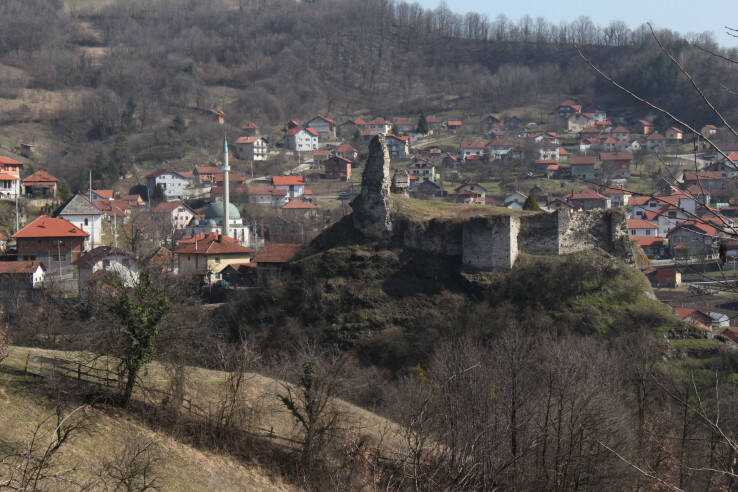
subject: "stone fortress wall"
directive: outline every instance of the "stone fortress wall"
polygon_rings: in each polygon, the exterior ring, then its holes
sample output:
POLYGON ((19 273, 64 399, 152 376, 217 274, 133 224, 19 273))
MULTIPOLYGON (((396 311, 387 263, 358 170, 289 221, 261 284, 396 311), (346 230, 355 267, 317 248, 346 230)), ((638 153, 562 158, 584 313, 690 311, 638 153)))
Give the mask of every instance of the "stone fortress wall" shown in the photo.
POLYGON ((554 213, 486 215, 475 216, 464 219, 447 219, 441 218, 419 221, 395 214, 391 208, 389 158, 383 136, 379 135, 370 143, 370 151, 363 177, 361 194, 352 202, 354 227, 370 239, 384 240, 402 247, 438 255, 459 257, 463 267, 487 271, 509 270, 514 264, 520 252, 536 255, 564 255, 598 248, 625 259, 631 254, 624 213, 618 210, 575 211, 563 208, 554 213))

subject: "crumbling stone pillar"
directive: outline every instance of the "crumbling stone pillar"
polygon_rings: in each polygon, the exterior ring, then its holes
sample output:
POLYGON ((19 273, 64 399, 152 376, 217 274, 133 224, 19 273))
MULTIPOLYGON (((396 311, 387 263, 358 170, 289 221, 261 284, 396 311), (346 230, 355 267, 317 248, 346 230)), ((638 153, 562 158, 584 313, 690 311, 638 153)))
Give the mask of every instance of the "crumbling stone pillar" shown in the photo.
POLYGON ((390 158, 384 135, 380 134, 373 138, 369 145, 369 153, 362 179, 361 193, 351 202, 354 227, 363 233, 366 237, 374 239, 385 239, 392 230, 391 212, 389 200, 391 183, 390 166, 390 158))

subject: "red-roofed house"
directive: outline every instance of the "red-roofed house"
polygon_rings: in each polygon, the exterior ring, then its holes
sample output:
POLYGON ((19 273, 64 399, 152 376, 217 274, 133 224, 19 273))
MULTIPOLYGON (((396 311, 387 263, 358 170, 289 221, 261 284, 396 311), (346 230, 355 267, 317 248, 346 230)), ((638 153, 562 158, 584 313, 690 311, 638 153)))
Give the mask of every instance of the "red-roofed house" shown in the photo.
POLYGON ((307 128, 295 127, 287 131, 284 140, 284 144, 287 149, 298 152, 310 152, 319 148, 319 140, 320 134, 312 128, 307 128))
POLYGON ((335 151, 335 155, 339 157, 353 161, 358 158, 358 151, 354 147, 349 144, 343 144, 336 147, 335 151))
POLYGON ((446 122, 446 129, 452 132, 458 131, 459 130, 464 127, 464 121, 460 119, 451 119, 446 122))
POLYGON ((258 126, 254 121, 250 121, 241 125, 241 129, 244 135, 249 136, 257 136, 258 134, 258 126))
POLYGON ((306 122, 304 127, 311 128, 317 131, 321 139, 330 140, 336 140, 336 123, 335 119, 328 115, 324 114, 319 114, 306 122))
POLYGON ((600 153, 600 159, 603 172, 612 177, 616 177, 621 178, 630 176, 630 167, 633 160, 633 156, 630 152, 610 153, 600 153))
POLYGON ((272 176, 272 185, 277 190, 284 191, 288 199, 302 197, 305 193, 305 184, 303 176, 290 175, 288 176, 272 176))
POLYGON ((689 220, 681 223, 668 232, 669 245, 672 251, 673 257, 709 257, 713 256, 717 253, 719 241, 718 230, 713 226, 698 220, 689 220))
POLYGON ((14 199, 21 194, 21 187, 20 174, 23 164, 11 158, 3 156, 0 156, 0 199, 14 199))
POLYGON ((387 135, 385 141, 391 158, 394 159, 404 160, 409 158, 410 150, 409 143, 411 137, 405 136, 387 135))
POLYGON ((595 169, 596 159, 592 156, 571 156, 568 163, 569 164, 571 173, 574 178, 579 178, 587 180, 591 180, 595 179, 597 175, 597 170, 595 169))
POLYGON ((611 199, 593 190, 584 190, 584 191, 573 193, 567 197, 567 200, 573 207, 584 210, 603 209, 607 209, 611 208, 611 199))
POLYGON ((255 136, 242 136, 235 141, 235 153, 237 158, 250 161, 263 161, 268 159, 269 155, 269 150, 268 143, 263 138, 255 136))
POLYGON ((40 261, 51 268, 60 265, 68 265, 77 260, 84 249, 85 240, 90 235, 67 220, 60 218, 52 218, 43 214, 18 231, 13 237, 16 241, 19 260, 35 260, 40 261))
POLYGON ((474 156, 481 157, 485 155, 486 149, 488 142, 481 140, 465 140, 461 142, 459 150, 459 155, 462 160, 467 160, 470 156, 474 156))
POLYGON ((653 287, 660 288, 678 288, 682 283, 682 276, 680 272, 673 267, 666 267, 664 268, 658 268, 651 271, 646 274, 653 287))
POLYGON ((282 216, 293 219, 306 218, 312 218, 317 216, 319 207, 315 204, 302 198, 296 198, 289 201, 281 207, 282 216))
POLYGON ((156 214, 169 222, 174 230, 178 230, 186 228, 195 216, 195 212, 182 202, 174 201, 176 202, 163 202, 157 205, 152 211, 155 215, 156 214))
POLYGON ((647 221, 642 219, 627 219, 627 228, 631 237, 640 236, 638 237, 658 236, 658 225, 652 222, 647 221))
POLYGON ((325 171, 325 177, 328 179, 335 179, 345 181, 351 181, 352 165, 352 161, 338 156, 334 156, 324 161, 323 163, 325 171))
POLYGON ((267 243, 264 248, 257 253, 254 260, 257 264, 257 269, 259 280, 263 282, 270 278, 278 277, 281 271, 302 248, 302 244, 282 243, 267 243))
POLYGON ((582 112, 582 105, 575 101, 570 99, 568 99, 561 102, 558 107, 558 111, 560 116, 565 118, 573 114, 577 114, 582 112))
POLYGON ((379 117, 365 122, 362 128, 362 134, 366 139, 370 139, 378 134, 387 134, 391 132, 392 126, 391 122, 388 121, 383 118, 379 117))
POLYGON ((674 311, 677 317, 684 322, 689 324, 701 330, 709 331, 712 323, 712 318, 706 313, 700 310, 692 308, 676 307, 674 311))
POLYGON ((228 266, 236 266, 250 263, 254 255, 254 250, 242 246, 237 239, 215 233, 206 235, 202 234, 180 241, 174 252, 177 256, 178 274, 202 277, 207 283, 211 284, 220 280, 220 273, 228 266))
POLYGON ((16 292, 19 290, 25 290, 38 288, 42 287, 45 279, 47 268, 43 263, 36 261, 0 261, 0 288, 5 291, 16 292))
POLYGON ((45 170, 41 169, 22 180, 23 187, 25 196, 29 198, 52 198, 56 197, 59 179, 51 175, 45 170))

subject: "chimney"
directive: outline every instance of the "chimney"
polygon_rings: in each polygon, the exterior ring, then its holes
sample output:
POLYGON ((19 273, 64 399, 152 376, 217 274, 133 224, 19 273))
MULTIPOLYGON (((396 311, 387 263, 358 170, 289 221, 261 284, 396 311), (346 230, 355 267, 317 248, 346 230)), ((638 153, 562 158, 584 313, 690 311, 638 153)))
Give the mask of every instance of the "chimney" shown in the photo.
POLYGON ((218 233, 217 241, 220 243, 224 242, 223 241, 223 235, 221 232, 219 235, 218 233))

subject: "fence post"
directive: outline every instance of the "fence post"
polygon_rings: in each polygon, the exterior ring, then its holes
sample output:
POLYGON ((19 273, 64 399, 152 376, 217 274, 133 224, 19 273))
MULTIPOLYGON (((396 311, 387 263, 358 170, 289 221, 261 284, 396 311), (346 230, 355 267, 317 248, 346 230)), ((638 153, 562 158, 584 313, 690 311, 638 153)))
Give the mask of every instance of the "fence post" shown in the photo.
POLYGON ((24 368, 24 374, 28 374, 28 369, 30 357, 30 352, 28 352, 27 355, 24 368))
POLYGON ((77 365, 77 377, 78 383, 81 382, 81 362, 78 362, 77 365))

